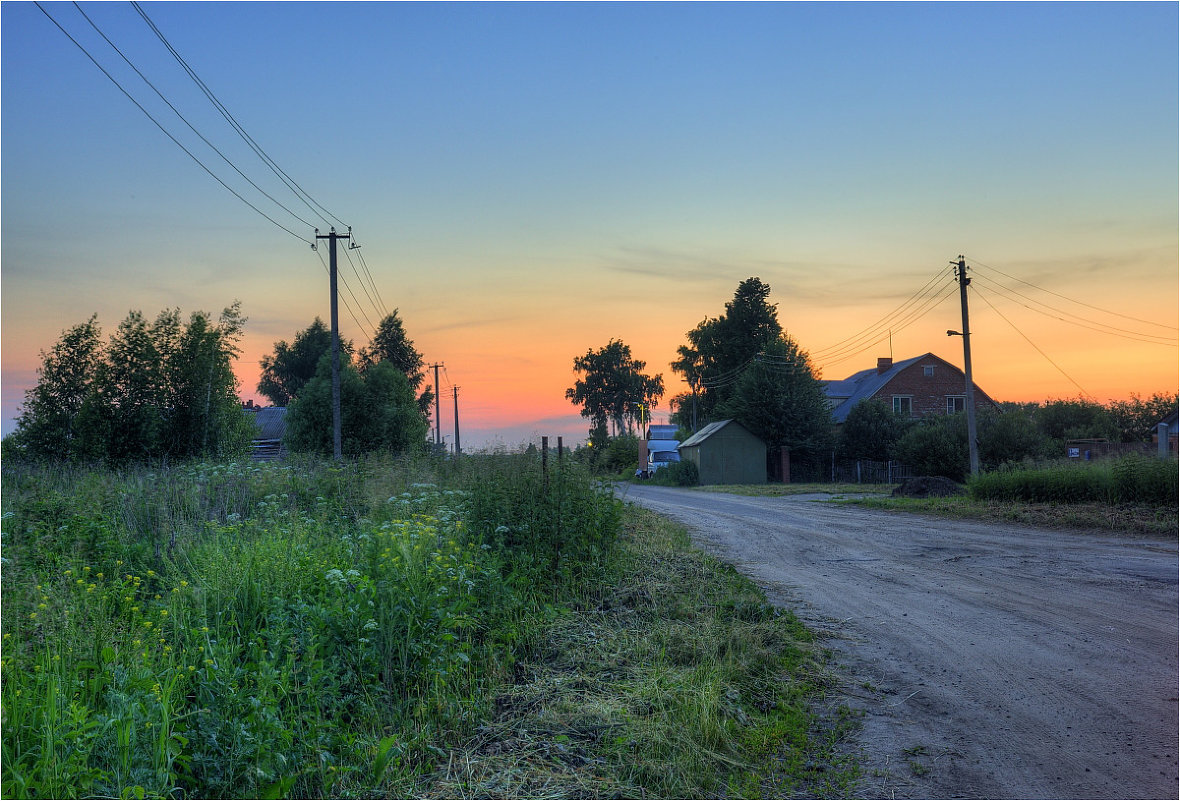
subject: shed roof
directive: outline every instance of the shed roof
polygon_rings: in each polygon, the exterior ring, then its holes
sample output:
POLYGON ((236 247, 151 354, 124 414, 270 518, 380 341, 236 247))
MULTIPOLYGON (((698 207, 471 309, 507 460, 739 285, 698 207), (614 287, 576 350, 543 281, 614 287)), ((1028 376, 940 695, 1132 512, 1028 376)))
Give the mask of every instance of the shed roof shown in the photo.
POLYGON ((747 433, 752 437, 758 438, 747 430, 745 427, 730 418, 729 420, 717 421, 706 425, 679 446, 681 448, 698 446, 703 442, 731 423, 747 433))

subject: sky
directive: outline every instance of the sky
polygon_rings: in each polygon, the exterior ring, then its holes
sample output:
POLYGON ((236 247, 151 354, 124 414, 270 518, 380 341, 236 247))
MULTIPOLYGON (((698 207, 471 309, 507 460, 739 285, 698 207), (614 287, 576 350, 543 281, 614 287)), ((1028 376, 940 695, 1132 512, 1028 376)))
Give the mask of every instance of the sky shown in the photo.
POLYGON ((317 205, 304 204, 243 142, 129 3, 81 3, 81 10, 189 124, 280 206, 259 192, 188 128, 71 3, 42 5, 166 130, 257 211, 222 186, 153 123, 34 3, 4 2, 0 7, 0 428, 8 434, 45 349, 94 312, 108 333, 132 310, 218 311, 238 299, 248 320, 238 372, 243 399, 257 400, 258 360, 329 310, 325 244, 313 253, 314 229, 351 226, 376 290, 363 293, 355 253, 342 254, 342 335, 362 346, 385 311, 396 310, 427 363, 443 362, 441 429, 452 442, 456 385, 463 448, 518 445, 547 436, 584 442, 588 424, 565 397, 575 357, 620 338, 675 394, 686 388, 669 368, 688 330, 722 311, 741 280, 755 275, 771 286, 780 321, 829 380, 930 351, 962 367, 961 313, 950 262, 967 256, 975 383, 997 400, 1118 399, 1177 391, 1180 225, 1177 3, 590 3, 142 3, 146 15, 247 134, 317 205))

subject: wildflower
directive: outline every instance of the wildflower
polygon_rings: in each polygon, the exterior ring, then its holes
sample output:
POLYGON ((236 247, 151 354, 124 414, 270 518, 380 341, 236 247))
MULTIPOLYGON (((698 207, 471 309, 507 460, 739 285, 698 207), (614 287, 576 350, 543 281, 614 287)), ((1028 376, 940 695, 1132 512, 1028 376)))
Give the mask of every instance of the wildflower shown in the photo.
POLYGON ((208 626, 204 626, 199 630, 203 633, 208 633, 210 630, 208 626))
MULTIPOLYGON (((37 608, 39 609, 43 609, 47 608, 47 604, 45 603, 40 603, 37 608)), ((5 634, 5 638, 6 638, 10 635, 5 634)))
POLYGON ((77 585, 81 585, 85 583, 83 579, 77 579, 76 582, 77 585))
POLYGON ((167 617, 169 613, 170 612, 166 609, 161 609, 159 614, 163 617, 167 617))
POLYGON ((146 575, 149 577, 153 577, 156 575, 153 570, 148 570, 146 575))
POLYGON ((136 639, 134 640, 133 641, 133 646, 138 647, 142 645, 142 641, 140 639, 136 639))
POLYGON ((83 572, 85 573, 89 573, 92 569, 88 566, 84 566, 83 568, 83 572))
POLYGON ((185 580, 181 580, 180 583, 180 587, 187 587, 189 583, 185 580))
POLYGON ((100 580, 104 578, 104 573, 100 572, 101 573, 96 574, 96 578, 100 579, 100 580))
POLYGON ((212 666, 214 664, 214 660, 208 658, 204 660, 204 664, 208 666, 212 666))
POLYGON ((87 593, 92 593, 96 588, 96 584, 89 584, 86 589, 87 593))
POLYGON ((37 618, 37 612, 33 612, 29 614, 29 619, 33 620, 37 618))
POLYGON ((153 625, 153 624, 150 620, 146 620, 144 621, 143 622, 143 626, 150 629, 153 625))
POLYGON ((117 560, 116 562, 116 566, 121 566, 125 563, 121 560, 117 560))

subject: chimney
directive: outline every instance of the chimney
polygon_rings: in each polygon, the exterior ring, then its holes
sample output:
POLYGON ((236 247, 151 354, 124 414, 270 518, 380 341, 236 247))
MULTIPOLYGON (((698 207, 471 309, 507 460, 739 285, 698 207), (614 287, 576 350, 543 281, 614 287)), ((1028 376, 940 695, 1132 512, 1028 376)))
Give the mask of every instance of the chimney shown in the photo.
POLYGON ((883 374, 892 368, 893 362, 891 357, 879 357, 877 363, 877 370, 878 374, 883 374))

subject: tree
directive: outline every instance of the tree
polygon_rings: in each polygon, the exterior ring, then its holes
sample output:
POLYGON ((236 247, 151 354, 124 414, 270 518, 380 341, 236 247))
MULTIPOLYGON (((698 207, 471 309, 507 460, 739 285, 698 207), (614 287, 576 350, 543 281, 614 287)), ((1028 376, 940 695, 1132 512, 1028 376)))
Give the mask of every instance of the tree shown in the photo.
POLYGON ((986 469, 993 469, 1007 463, 1018 463, 1027 458, 1036 459, 1047 458, 1060 452, 1051 439, 1038 429, 1035 418, 1035 403, 1030 410, 1027 405, 1004 403, 1000 412, 985 410, 980 413, 978 421, 978 447, 981 464, 986 469))
POLYGON ((865 399, 853 406, 841 428, 838 439, 837 452, 841 458, 852 460, 869 460, 883 462, 890 460, 890 451, 898 439, 903 435, 910 425, 909 421, 896 413, 884 402, 878 399, 865 399))
MULTIPOLYGON (((294 342, 290 346, 284 339, 276 343, 273 355, 263 357, 261 361, 262 374, 257 389, 276 406, 287 406, 315 375, 321 358, 331 350, 331 331, 317 316, 309 327, 295 335, 294 342)), ((340 343, 341 362, 353 353, 352 342, 342 339, 340 343)))
POLYGON ((616 434, 626 429, 630 431, 630 422, 638 419, 640 402, 650 410, 664 394, 663 375, 648 376, 643 373, 647 362, 634 359, 628 346, 621 341, 613 339, 596 351, 590 350, 583 356, 575 357, 573 365, 575 374, 583 375, 565 394, 571 402, 582 406, 581 415, 592 421, 591 432, 599 431, 604 433, 608 422, 613 423, 616 434))
POLYGON ((1156 393, 1145 400, 1134 394, 1129 400, 1112 402, 1108 408, 1119 436, 1121 442, 1150 442, 1156 426, 1167 416, 1176 412, 1180 401, 1180 396, 1176 393, 1156 393))
POLYGON ((103 355, 100 328, 97 323, 97 315, 92 315, 89 320, 62 332, 61 338, 48 352, 42 351, 37 385, 26 391, 23 405, 18 417, 14 444, 34 455, 55 455, 67 459, 82 456, 85 448, 79 419, 83 406, 92 393, 92 383, 103 355))
POLYGON ((141 311, 131 311, 103 346, 96 317, 63 333, 61 341, 43 359, 38 385, 28 392, 19 420, 16 443, 32 456, 43 458, 95 458, 117 463, 157 458, 187 458, 206 455, 228 455, 246 450, 252 427, 241 411, 232 364, 244 323, 236 301, 214 326, 208 313, 196 312, 182 325, 179 309, 164 310, 150 325, 141 311))
MULTIPOLYGON (((701 422, 718 419, 716 410, 729 399, 740 371, 771 342, 779 341, 784 336, 775 305, 768 302, 771 287, 756 277, 742 280, 721 317, 707 318, 686 334, 689 343, 678 348, 679 358, 671 364, 673 370, 681 374, 697 394, 698 418, 701 422)), ((691 412, 691 399, 687 406, 682 405, 678 423, 683 426, 691 425, 691 418, 684 419, 684 410, 691 412)))
MULTIPOLYGON (((413 341, 408 338, 403 324, 396 309, 381 321, 370 343, 359 352, 360 370, 364 372, 374 366, 383 362, 390 364, 405 375, 414 391, 418 393, 425 378, 423 356, 415 349, 413 341)), ((421 412, 429 419, 431 407, 434 401, 434 392, 428 388, 419 393, 417 403, 421 412)))
POLYGON ((727 399, 717 409, 719 416, 736 420, 765 442, 773 455, 783 448, 789 448, 793 463, 816 465, 830 453, 832 430, 831 413, 822 384, 815 375, 808 357, 789 336, 784 335, 780 338, 763 342, 763 350, 741 374, 727 399))
MULTIPOLYGON (((412 387, 404 374, 387 362, 378 363, 362 374, 349 361, 340 366, 342 452, 350 457, 376 451, 401 453, 424 446, 428 425, 419 411, 412 387)), ((331 358, 325 354, 312 380, 308 381, 287 412, 286 443, 291 450, 328 455, 332 454, 331 358)))
POLYGON ((963 412, 955 415, 928 417, 915 424, 898 440, 893 449, 894 458, 911 468, 917 475, 945 477, 961 483, 966 477, 969 461, 966 416, 963 412))

